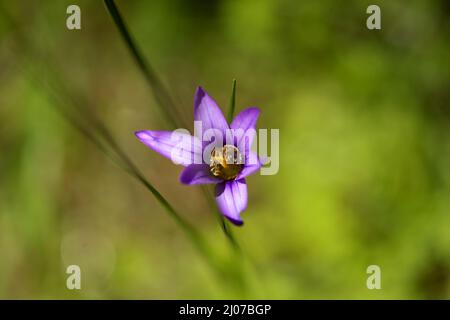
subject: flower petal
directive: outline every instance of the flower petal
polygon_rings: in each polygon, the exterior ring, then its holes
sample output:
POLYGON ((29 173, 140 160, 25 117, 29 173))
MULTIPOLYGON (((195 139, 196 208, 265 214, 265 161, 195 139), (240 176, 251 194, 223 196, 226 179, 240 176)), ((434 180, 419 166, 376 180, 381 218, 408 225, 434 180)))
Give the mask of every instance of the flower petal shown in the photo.
POLYGON ((201 163, 202 155, 202 149, 201 142, 196 138, 187 133, 183 133, 178 131, 155 131, 143 130, 135 133, 136 137, 142 142, 155 151, 172 160, 175 164, 179 164, 186 166, 197 162, 201 163))
POLYGON ((236 146, 241 150, 246 148, 245 143, 246 136, 248 140, 247 142, 247 148, 250 149, 256 133, 256 123, 258 119, 260 112, 258 108, 254 107, 250 107, 242 111, 235 117, 230 126, 231 129, 239 130, 240 129, 242 134, 237 137, 237 142, 236 146))
POLYGON ((239 180, 232 180, 223 182, 216 185, 215 195, 218 206, 223 215, 229 219, 233 224, 237 225, 241 225, 244 223, 240 217, 240 213, 246 208, 247 204, 247 186, 244 178, 239 180))
POLYGON ((239 179, 244 178, 253 174, 260 170, 261 166, 261 163, 260 163, 256 165, 245 166, 243 169, 236 178, 237 179, 239 179))
POLYGON ((255 173, 264 165, 264 161, 261 160, 255 152, 250 151, 249 153, 245 155, 245 163, 244 167, 241 172, 240 172, 236 178, 237 180, 243 178, 244 178, 255 173))
POLYGON ((205 164, 193 164, 186 167, 182 172, 180 176, 180 181, 184 184, 190 185, 203 184, 221 183, 224 180, 214 177, 210 174, 209 166, 205 164))
POLYGON ((202 126, 203 132, 209 129, 219 129, 224 134, 229 127, 227 122, 222 112, 213 99, 200 87, 198 87, 195 95, 194 104, 194 121, 202 121, 202 126))

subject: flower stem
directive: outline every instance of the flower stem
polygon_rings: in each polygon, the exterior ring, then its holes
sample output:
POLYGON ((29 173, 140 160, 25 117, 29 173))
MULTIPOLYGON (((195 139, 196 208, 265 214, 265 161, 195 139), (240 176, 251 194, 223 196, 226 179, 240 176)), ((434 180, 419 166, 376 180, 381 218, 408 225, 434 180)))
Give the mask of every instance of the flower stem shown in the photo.
POLYGON ((150 65, 144 58, 137 46, 124 21, 114 1, 115 0, 104 0, 106 7, 121 35, 133 58, 142 72, 148 84, 152 90, 156 100, 165 117, 175 129, 184 125, 184 121, 170 95, 152 67, 150 65))
POLYGON ((232 93, 230 101, 230 105, 228 117, 228 122, 230 123, 232 122, 235 110, 236 94, 236 79, 233 79, 232 86, 232 93))

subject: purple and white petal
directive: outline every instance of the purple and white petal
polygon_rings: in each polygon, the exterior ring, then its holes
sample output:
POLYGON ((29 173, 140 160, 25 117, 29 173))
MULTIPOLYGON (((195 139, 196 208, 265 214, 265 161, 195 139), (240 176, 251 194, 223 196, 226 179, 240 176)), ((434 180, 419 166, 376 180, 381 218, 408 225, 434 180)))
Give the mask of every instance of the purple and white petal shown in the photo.
POLYGON ((261 163, 260 163, 256 165, 245 166, 241 172, 240 172, 236 178, 237 179, 241 179, 251 175, 259 171, 261 167, 261 163))
POLYGON ((237 179, 245 178, 246 177, 255 173, 260 170, 260 169, 264 163, 258 156, 255 152, 250 151, 248 154, 245 154, 245 163, 244 167, 241 172, 240 172, 236 178, 237 179))
POLYGON ((254 107, 250 107, 242 111, 235 117, 230 126, 231 129, 238 133, 236 140, 236 146, 241 150, 246 149, 250 149, 256 134, 256 123, 258 119, 260 112, 258 108, 254 107))
POLYGON ((216 185, 215 195, 217 204, 222 214, 230 220, 233 224, 238 225, 244 224, 239 214, 246 208, 248 195, 247 194, 247 186, 244 178, 239 180, 232 180, 223 182, 216 185))
POLYGON ((245 154, 244 152, 245 160, 245 164, 246 166, 250 166, 259 165, 260 166, 264 164, 264 162, 262 162, 257 153, 250 150, 251 151, 246 150, 245 154))
POLYGON ((227 122, 221 110, 212 98, 200 87, 198 87, 195 95, 194 104, 194 121, 202 121, 202 127, 203 131, 210 129, 219 129, 224 134, 229 127, 227 122))
POLYGON ((186 167, 182 172, 180 176, 180 181, 184 184, 190 185, 203 184, 216 184, 222 182, 223 180, 215 177, 210 174, 210 170, 209 165, 203 164, 193 164, 186 167))
POLYGON ((176 131, 157 131, 143 130, 135 133, 136 137, 142 142, 149 147, 160 154, 172 160, 176 164, 180 164, 184 166, 187 166, 194 163, 201 163, 202 155, 202 145, 199 139, 190 135, 188 133, 176 131))

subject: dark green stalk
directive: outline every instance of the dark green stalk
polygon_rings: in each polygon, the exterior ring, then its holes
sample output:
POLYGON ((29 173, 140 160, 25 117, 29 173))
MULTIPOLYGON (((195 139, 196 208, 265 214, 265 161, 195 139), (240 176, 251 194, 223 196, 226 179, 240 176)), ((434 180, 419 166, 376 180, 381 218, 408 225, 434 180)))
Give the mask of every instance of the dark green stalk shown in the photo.
POLYGON ((147 82, 152 90, 156 100, 166 118, 174 128, 182 127, 186 127, 184 124, 184 118, 180 116, 178 110, 169 93, 166 89, 154 70, 140 52, 121 15, 114 1, 112 0, 104 0, 106 7, 121 35, 133 58, 142 72, 147 82))
POLYGON ((235 110, 236 98, 236 79, 233 79, 232 86, 232 95, 231 95, 229 111, 228 116, 228 122, 230 123, 232 122, 235 110))

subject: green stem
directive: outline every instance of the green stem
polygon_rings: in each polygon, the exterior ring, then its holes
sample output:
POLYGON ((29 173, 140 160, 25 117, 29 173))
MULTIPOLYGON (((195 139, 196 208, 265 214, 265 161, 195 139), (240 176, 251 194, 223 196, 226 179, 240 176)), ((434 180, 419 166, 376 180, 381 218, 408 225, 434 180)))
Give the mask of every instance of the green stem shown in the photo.
POLYGON ((235 110, 236 96, 236 79, 233 79, 232 86, 232 95, 231 95, 229 111, 228 118, 228 122, 230 123, 232 122, 235 110))
POLYGON ((175 129, 183 125, 183 117, 181 117, 169 93, 165 88, 162 82, 158 77, 153 69, 140 52, 123 19, 114 1, 115 0, 104 0, 105 5, 122 37, 133 58, 142 72, 148 84, 152 90, 156 100, 166 118, 175 129))

